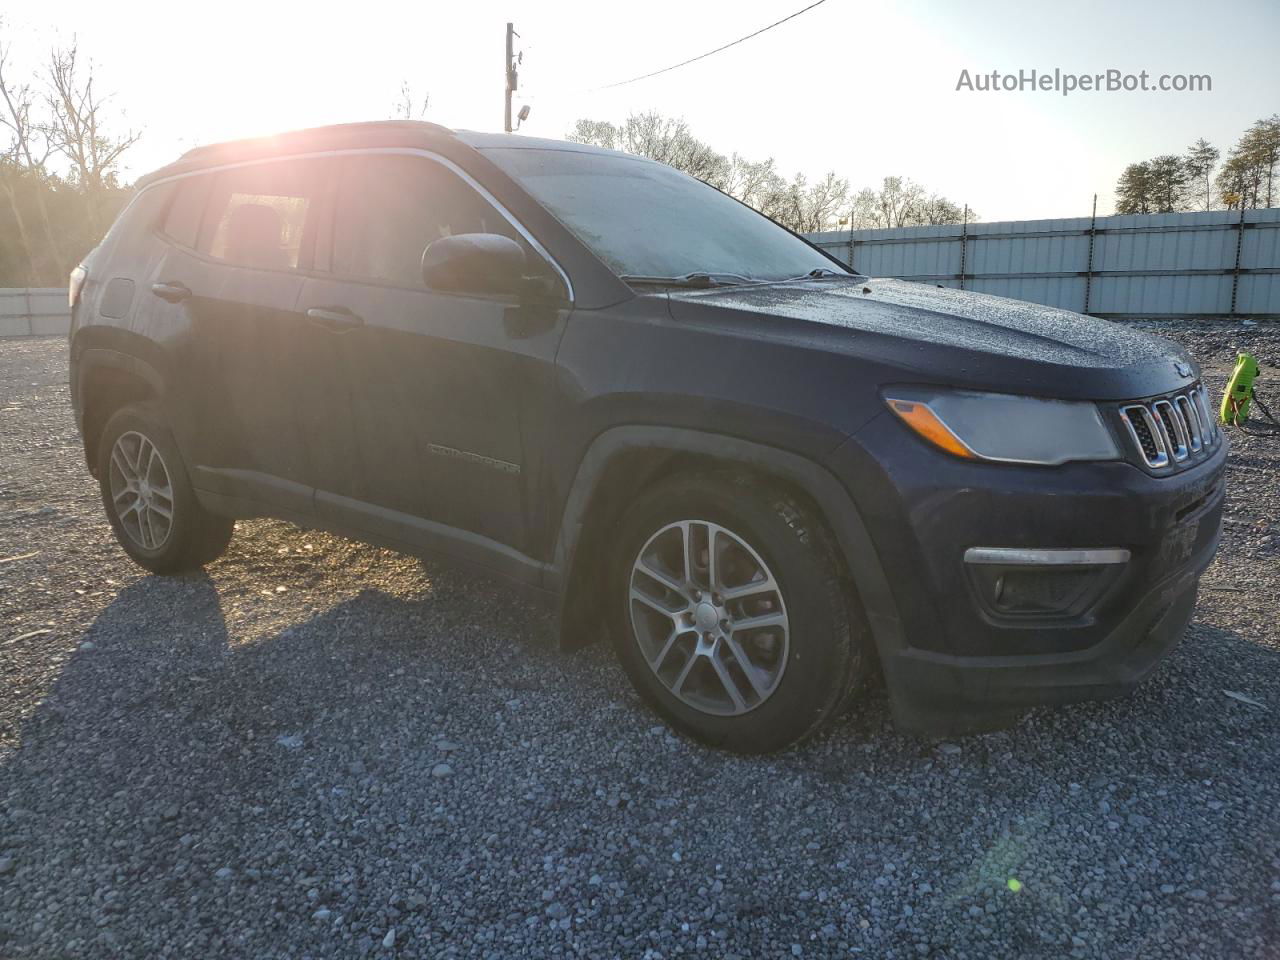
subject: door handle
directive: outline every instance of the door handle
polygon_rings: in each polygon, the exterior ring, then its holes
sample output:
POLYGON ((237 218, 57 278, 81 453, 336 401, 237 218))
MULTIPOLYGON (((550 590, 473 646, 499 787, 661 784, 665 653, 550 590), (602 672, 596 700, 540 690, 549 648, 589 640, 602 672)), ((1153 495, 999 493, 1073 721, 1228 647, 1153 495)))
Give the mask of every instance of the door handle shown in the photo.
POLYGON ((345 308, 311 308, 306 311, 307 317, 321 326, 327 329, 338 331, 349 329, 363 325, 364 319, 345 308))
POLYGON ((153 294, 170 303, 177 303, 189 299, 192 295, 192 291, 184 284, 180 282, 158 282, 152 284, 151 290, 153 294))

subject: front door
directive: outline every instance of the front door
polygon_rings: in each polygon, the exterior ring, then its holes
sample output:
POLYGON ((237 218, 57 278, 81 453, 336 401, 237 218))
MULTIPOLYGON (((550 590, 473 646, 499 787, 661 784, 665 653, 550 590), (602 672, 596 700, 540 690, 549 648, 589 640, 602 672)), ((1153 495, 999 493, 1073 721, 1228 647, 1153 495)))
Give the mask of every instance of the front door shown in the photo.
POLYGON ((545 403, 553 388, 554 357, 568 311, 561 305, 535 305, 511 299, 429 291, 421 280, 421 253, 433 239, 465 233, 502 233, 525 245, 533 271, 551 270, 510 222, 466 180, 440 163, 420 155, 372 154, 347 158, 340 174, 333 226, 332 279, 307 279, 299 307, 352 317, 352 325, 335 340, 342 355, 361 471, 346 488, 323 488, 317 492, 317 509, 397 540, 409 538, 487 562, 497 553, 521 564, 530 545, 530 501, 540 469, 538 438, 547 427, 545 403))

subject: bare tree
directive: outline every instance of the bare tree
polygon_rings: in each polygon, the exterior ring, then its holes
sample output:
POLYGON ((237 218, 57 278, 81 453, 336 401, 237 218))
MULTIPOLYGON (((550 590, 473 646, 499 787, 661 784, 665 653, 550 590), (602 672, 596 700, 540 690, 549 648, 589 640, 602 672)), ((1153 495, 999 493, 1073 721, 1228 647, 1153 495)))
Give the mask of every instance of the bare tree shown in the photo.
POLYGON ((888 176, 883 179, 881 189, 864 188, 855 195, 853 211, 853 226, 860 228, 889 228, 914 225, 916 207, 925 197, 924 188, 908 179, 896 176, 888 176))
MULTIPOLYGON (((932 192, 906 177, 890 176, 884 178, 880 189, 863 188, 853 197, 852 224, 853 228, 872 229, 961 223, 966 217, 965 209, 947 198, 932 192)), ((971 210, 966 213, 968 221, 973 222, 980 218, 971 210)))
POLYGON ((920 225, 942 225, 976 221, 978 218, 975 212, 953 202, 946 198, 936 194, 931 194, 920 201, 916 209, 916 218, 920 225))
POLYGON ((392 106, 392 119, 421 120, 426 116, 429 108, 430 94, 425 94, 419 104, 414 96, 409 82, 405 79, 401 85, 399 98, 392 106))
POLYGON ((82 71, 75 42, 68 49, 54 49, 50 56, 48 101, 51 117, 49 132, 51 146, 71 163, 73 178, 89 200, 88 209, 95 234, 102 230, 102 200, 107 190, 117 188, 117 166, 122 154, 140 139, 141 134, 132 130, 118 136, 109 132, 104 100, 95 93, 92 61, 82 71))
POLYGON ((813 231, 827 228, 847 206, 848 183, 833 172, 811 184, 802 175, 789 182, 777 171, 774 160, 753 161, 736 154, 726 156, 694 136, 685 121, 651 112, 631 115, 621 124, 581 118, 567 135, 567 139, 639 155, 667 164, 710 184, 794 230, 813 231))
POLYGON ((735 153, 730 156, 723 183, 718 186, 727 193, 763 212, 776 207, 785 188, 783 179, 776 169, 775 162, 772 158, 764 161, 751 161, 735 153))
POLYGON ((0 126, 9 131, 9 139, 1 159, 7 168, 2 178, 4 191, 18 231, 21 244, 26 253, 33 283, 40 272, 35 247, 31 240, 30 230, 17 199, 17 179, 23 176, 35 178, 37 189, 32 191, 48 251, 53 260, 53 268, 60 275, 66 273, 66 265, 53 231, 42 188, 47 181, 46 162, 52 151, 46 132, 31 116, 35 95, 30 84, 13 84, 6 75, 9 53, 8 44, 0 47, 0 97, 3 101, 4 112, 0 116, 0 126))
POLYGON ((796 232, 806 233, 822 231, 830 227, 847 207, 849 188, 848 181, 838 177, 833 170, 811 186, 803 175, 797 175, 786 191, 782 216, 774 217, 796 232))
POLYGON ((641 156, 666 164, 724 190, 733 175, 733 164, 729 159, 695 137, 684 120, 667 118, 657 113, 631 114, 622 124, 585 119, 579 120, 566 138, 573 141, 592 144, 641 156))

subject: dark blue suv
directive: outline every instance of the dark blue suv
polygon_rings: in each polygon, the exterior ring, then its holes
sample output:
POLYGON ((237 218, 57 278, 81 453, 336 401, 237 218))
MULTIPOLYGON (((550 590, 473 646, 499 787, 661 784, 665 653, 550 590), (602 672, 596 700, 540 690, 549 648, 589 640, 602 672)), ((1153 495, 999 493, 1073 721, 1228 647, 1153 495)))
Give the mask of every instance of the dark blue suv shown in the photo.
POLYGON ((274 516, 402 550, 450 557, 555 598, 565 645, 610 637, 635 687, 672 724, 706 741, 745 751, 775 749, 814 732, 882 675, 899 725, 933 731, 1001 724, 1025 706, 1121 694, 1143 678, 1184 631, 1219 534, 1226 443, 1211 418, 1195 364, 1176 346, 1100 320, 1018 301, 862 276, 728 196, 658 163, 577 144, 447 130, 427 123, 389 122, 331 127, 197 149, 141 180, 132 203, 72 277, 71 389, 88 461, 120 544, 141 565, 160 574, 201 566, 226 550, 235 517, 274 516))

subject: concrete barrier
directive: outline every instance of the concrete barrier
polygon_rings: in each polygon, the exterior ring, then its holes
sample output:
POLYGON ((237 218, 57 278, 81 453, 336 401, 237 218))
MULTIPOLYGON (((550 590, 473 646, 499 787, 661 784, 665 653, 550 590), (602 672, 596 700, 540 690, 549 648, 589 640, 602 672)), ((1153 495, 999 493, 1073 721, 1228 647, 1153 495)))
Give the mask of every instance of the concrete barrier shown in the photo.
POLYGON ((67 335, 71 323, 66 288, 0 288, 0 338, 13 337, 48 336, 67 335))

